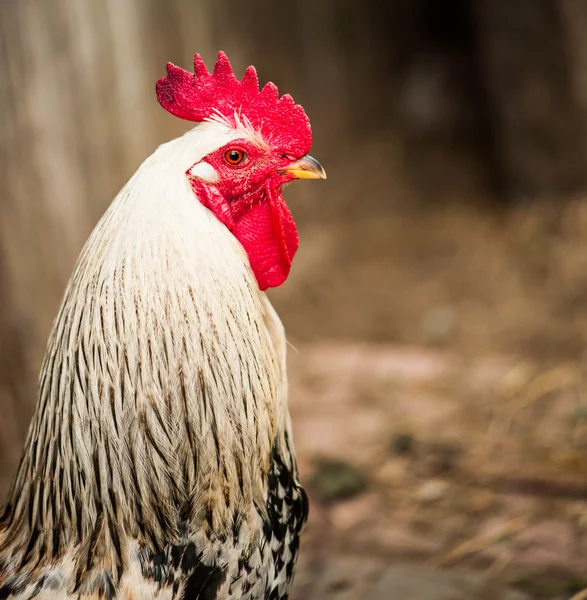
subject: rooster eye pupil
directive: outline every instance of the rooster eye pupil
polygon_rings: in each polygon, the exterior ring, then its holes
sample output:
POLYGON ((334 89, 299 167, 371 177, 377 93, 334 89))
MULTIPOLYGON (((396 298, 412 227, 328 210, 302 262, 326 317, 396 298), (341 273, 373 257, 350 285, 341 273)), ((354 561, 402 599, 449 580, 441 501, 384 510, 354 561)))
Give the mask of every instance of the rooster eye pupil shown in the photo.
POLYGON ((225 153, 225 160, 232 165, 236 165, 242 162, 245 156, 243 152, 238 150, 230 150, 225 153))

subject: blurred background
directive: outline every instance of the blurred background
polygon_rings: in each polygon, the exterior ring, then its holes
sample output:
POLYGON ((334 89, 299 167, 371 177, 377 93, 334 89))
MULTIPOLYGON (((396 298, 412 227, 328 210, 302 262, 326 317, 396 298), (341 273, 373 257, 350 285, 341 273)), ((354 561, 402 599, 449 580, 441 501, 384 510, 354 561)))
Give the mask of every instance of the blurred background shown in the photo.
POLYGON ((295 599, 346 599, 568 598, 587 586, 587 402, 584 367, 587 325, 587 4, 582 0, 317 0, 313 3, 211 0, 1 0, 0 17, 0 498, 5 494, 14 473, 34 403, 37 373, 60 298, 82 244, 115 194, 156 146, 191 127, 169 115, 155 102, 154 85, 169 60, 189 70, 196 51, 212 66, 218 48, 226 51, 238 73, 254 63, 263 82, 271 80, 303 104, 313 123, 313 153, 329 172, 327 182, 291 185, 286 194, 300 230, 301 248, 286 286, 270 293, 290 336, 291 406, 302 478, 310 491, 312 509, 294 594, 295 599))

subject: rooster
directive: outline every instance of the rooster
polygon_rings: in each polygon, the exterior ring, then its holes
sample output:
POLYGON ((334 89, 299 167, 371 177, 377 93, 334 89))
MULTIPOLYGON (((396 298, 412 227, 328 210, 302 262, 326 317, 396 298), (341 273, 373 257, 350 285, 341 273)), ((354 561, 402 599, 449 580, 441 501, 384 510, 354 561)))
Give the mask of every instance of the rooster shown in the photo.
POLYGON ((299 243, 296 227, 282 196, 282 187, 293 180, 326 178, 323 168, 308 153, 312 139, 309 121, 302 107, 269 83, 260 90, 255 69, 250 66, 238 81, 225 54, 220 52, 212 74, 196 54, 193 74, 170 64, 156 87, 159 103, 171 114, 198 124, 183 136, 159 147, 142 165, 117 196, 86 243, 68 285, 50 337, 40 377, 38 399, 19 467, 0 520, 0 599, 72 600, 85 598, 186 600, 283 599, 289 597, 301 530, 308 513, 308 499, 298 480, 287 401, 285 331, 263 291, 286 280, 299 243))

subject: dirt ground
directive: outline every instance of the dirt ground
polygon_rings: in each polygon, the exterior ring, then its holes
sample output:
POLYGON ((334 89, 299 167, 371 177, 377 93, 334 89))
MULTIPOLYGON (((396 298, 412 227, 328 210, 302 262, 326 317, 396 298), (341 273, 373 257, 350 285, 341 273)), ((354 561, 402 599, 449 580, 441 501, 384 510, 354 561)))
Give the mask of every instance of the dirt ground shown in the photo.
MULTIPOLYGON (((371 205, 367 191, 357 206, 341 200, 346 219, 332 219, 329 207, 314 207, 314 223, 303 228, 298 270, 291 291, 273 294, 293 342, 290 351, 291 407, 301 474, 312 500, 294 598, 315 600, 331 599, 569 599, 587 586, 587 406, 584 363, 587 322, 587 201, 520 203, 499 210, 461 202, 405 208, 392 198, 393 210, 384 209, 380 198, 371 205)), ((313 197, 297 209, 304 216, 313 197)))
MULTIPOLYGON (((299 598, 441 598, 425 586, 420 589, 422 574, 437 578, 436 569, 454 567, 478 573, 459 593, 446 598, 567 598, 587 583, 587 484, 585 480, 587 432, 581 370, 569 360, 545 369, 530 361, 512 357, 463 357, 452 352, 386 345, 327 344, 302 346, 291 352, 292 409, 301 476, 309 484, 312 507, 298 580, 299 598), (376 591, 391 573, 405 573, 400 579, 412 595, 399 594, 399 588, 387 589, 388 595, 376 591), (345 485, 346 470, 332 473, 332 460, 340 461, 352 476, 355 469, 363 480, 358 486, 345 485), (498 583, 524 594, 509 596, 493 590, 498 583), (420 567, 421 572, 397 567, 403 564, 420 567), (324 588, 324 579, 333 581, 324 588)), ((444 582, 456 594, 462 582, 459 578, 444 582)))

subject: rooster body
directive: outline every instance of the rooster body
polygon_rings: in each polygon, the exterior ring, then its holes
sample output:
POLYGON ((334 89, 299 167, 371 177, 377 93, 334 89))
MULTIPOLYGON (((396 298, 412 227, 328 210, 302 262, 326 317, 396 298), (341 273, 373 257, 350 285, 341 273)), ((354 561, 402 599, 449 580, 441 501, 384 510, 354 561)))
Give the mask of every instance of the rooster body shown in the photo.
MULTIPOLYGON (((40 379, 38 400, 17 475, 0 521, 0 599, 64 600, 69 598, 222 600, 287 598, 297 553, 300 530, 307 517, 308 502, 297 476, 287 402, 285 335, 280 321, 261 288, 281 278, 282 263, 252 257, 250 247, 263 250, 263 242, 252 243, 238 232, 239 215, 213 205, 222 190, 222 173, 231 166, 215 162, 214 156, 235 157, 231 144, 250 153, 263 144, 258 127, 235 116, 236 123, 221 117, 205 120, 182 137, 161 146, 139 169, 111 205, 86 244, 69 283, 50 338, 40 379)), ((244 189, 244 205, 254 212, 270 195, 273 209, 282 201, 262 180, 260 186, 249 173, 244 189), (259 201, 247 194, 247 184, 262 195, 259 201)), ((283 183, 294 170, 314 167, 288 155, 293 167, 279 167, 283 183)), ((291 259, 286 241, 266 247, 270 257, 275 247, 291 259)), ((232 211, 237 199, 227 204, 232 211)))

